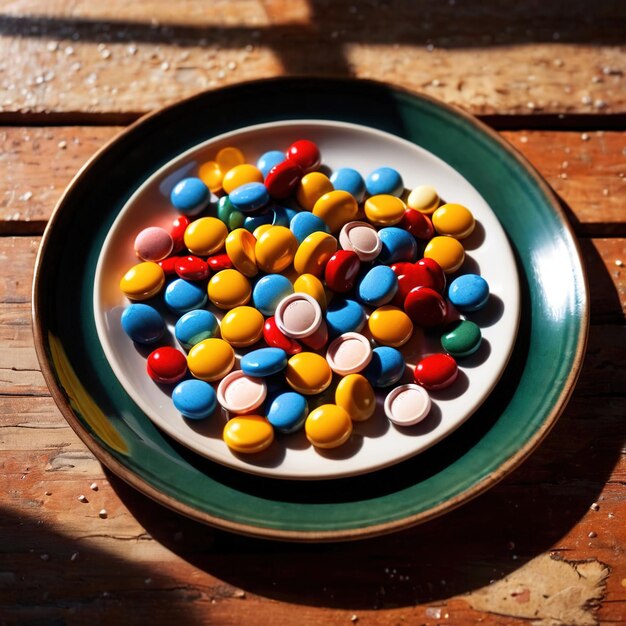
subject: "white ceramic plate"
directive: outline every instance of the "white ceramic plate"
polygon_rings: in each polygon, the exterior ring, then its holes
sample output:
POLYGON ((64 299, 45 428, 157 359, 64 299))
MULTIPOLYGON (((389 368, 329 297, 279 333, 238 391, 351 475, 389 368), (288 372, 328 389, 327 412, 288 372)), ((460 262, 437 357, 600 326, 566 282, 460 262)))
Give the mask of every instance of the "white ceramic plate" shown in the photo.
MULTIPOLYGON (((392 135, 365 127, 341 122, 302 120, 258 125, 221 135, 186 152, 156 172, 139 188, 119 214, 110 231, 99 257, 94 288, 94 309, 98 335, 113 371, 126 391, 153 422, 179 442, 209 459, 250 473, 288 479, 328 479, 370 472, 411 457, 438 442, 470 417, 491 392, 506 366, 515 341, 520 311, 519 284, 514 257, 505 233, 493 212, 478 192, 457 172, 437 157, 416 145, 392 135), (480 273, 488 282, 492 293, 487 309, 468 317, 482 326, 483 344, 475 355, 459 360, 460 377, 450 389, 432 393, 433 407, 428 417, 420 424, 407 428, 394 427, 385 417, 382 408, 385 392, 379 394, 378 411, 369 421, 354 424, 354 434, 347 444, 334 450, 320 451, 311 446, 302 432, 291 435, 278 435, 269 450, 257 455, 235 455, 222 441, 221 434, 226 418, 218 412, 209 419, 197 422, 183 419, 173 406, 168 387, 156 385, 145 373, 145 357, 150 350, 138 349, 121 330, 120 317, 127 302, 119 288, 119 278, 137 261, 132 247, 136 233, 150 225, 169 226, 176 213, 169 201, 169 192, 180 179, 195 174, 200 164, 213 158, 220 148, 230 145, 239 147, 252 164, 266 150, 283 149, 299 138, 310 138, 320 146, 324 165, 332 170, 345 166, 354 167, 364 175, 383 165, 396 168, 402 175, 407 189, 422 184, 432 184, 446 201, 460 203, 470 208, 478 222, 475 233, 465 242, 466 261, 458 273, 480 273)), ((409 366, 401 383, 412 381, 412 367, 421 356, 441 350, 438 336, 416 331, 412 340, 401 349, 409 366)), ((332 402, 331 390, 314 403, 332 402)), ((174 317, 168 327, 173 331, 174 317)))

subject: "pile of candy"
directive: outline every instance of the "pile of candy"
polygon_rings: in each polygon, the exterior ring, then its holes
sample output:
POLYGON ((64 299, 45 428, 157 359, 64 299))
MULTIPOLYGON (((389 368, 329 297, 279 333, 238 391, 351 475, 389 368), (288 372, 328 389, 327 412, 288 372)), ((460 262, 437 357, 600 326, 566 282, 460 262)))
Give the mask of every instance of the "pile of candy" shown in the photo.
POLYGON ((387 390, 384 407, 387 418, 400 427, 417 424, 432 408, 428 390, 440 390, 454 383, 458 372, 456 359, 475 353, 483 339, 478 325, 461 317, 485 306, 490 291, 485 279, 473 273, 457 276, 446 289, 446 277, 462 267, 465 252, 460 241, 472 233, 476 222, 471 212, 460 204, 443 204, 434 188, 420 185, 407 195, 399 172, 383 166, 363 178, 354 168, 339 168, 329 177, 320 171, 321 153, 313 142, 299 139, 284 152, 273 150, 262 155, 256 165, 247 164, 239 148, 227 147, 199 168, 198 176, 182 179, 171 192, 170 201, 178 212, 169 230, 152 225, 138 234, 133 245, 140 261, 123 276, 119 287, 131 302, 122 313, 121 324, 128 337, 141 345, 161 342, 167 329, 159 307, 144 303, 164 290, 164 302, 177 319, 174 334, 182 349, 161 345, 147 357, 147 372, 155 382, 174 386, 171 393, 175 408, 187 419, 203 419, 213 414, 219 404, 230 415, 222 434, 227 445, 238 453, 255 453, 270 446, 275 432, 290 433, 304 427, 307 438, 316 448, 334 448, 350 439, 353 421, 365 421, 375 413, 377 388, 387 390), (405 375, 406 362, 400 348, 412 338, 415 325, 439 333, 443 352, 426 356, 415 364, 414 383, 396 385, 405 375), (322 404, 310 412, 306 398, 329 390, 335 375, 334 403, 322 404), (234 348, 243 349, 238 370, 234 348), (209 306, 225 312, 220 322, 209 306), (263 341, 264 347, 248 349, 263 341))

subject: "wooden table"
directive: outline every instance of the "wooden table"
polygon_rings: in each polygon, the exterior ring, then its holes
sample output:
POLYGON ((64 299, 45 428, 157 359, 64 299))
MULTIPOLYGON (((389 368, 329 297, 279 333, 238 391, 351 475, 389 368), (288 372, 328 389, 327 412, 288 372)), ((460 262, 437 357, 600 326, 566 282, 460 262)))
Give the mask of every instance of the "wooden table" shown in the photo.
POLYGON ((624 282, 626 255, 626 96, 624 40, 626 15, 620 2, 572 0, 563 14, 562 3, 461 3, 251 0, 171 3, 14 0, 0 3, 0 455, 0 624, 301 624, 523 624, 565 624, 626 623, 626 458, 625 439, 626 343, 624 282), (126 486, 101 466, 65 422, 48 393, 34 351, 30 325, 31 278, 39 241, 56 200, 75 172, 95 150, 141 114, 196 92, 248 79, 284 74, 314 74, 367 77, 388 81, 459 105, 490 123, 537 167, 561 199, 576 234, 588 270, 591 298, 591 325, 587 355, 575 393, 557 426, 530 459, 498 486, 455 512, 411 530, 359 543, 298 545, 250 539, 216 531, 174 514, 126 486))

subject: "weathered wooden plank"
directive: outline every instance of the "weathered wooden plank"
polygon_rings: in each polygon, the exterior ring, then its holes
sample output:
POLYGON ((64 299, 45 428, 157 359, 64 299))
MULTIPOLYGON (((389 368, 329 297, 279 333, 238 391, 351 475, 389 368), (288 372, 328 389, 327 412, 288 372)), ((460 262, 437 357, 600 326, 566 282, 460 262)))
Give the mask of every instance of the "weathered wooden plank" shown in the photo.
POLYGON ((286 74, 371 77, 428 93, 476 113, 583 112, 623 112, 626 108, 623 84, 623 48, 626 19, 617 2, 600 2, 591 6, 582 0, 570 3, 565 14, 559 4, 532 3, 521 5, 505 0, 483 6, 439 3, 371 3, 268 0, 214 1, 208 5, 197 0, 174 5, 151 1, 126 3, 116 0, 105 4, 63 0, 41 4, 31 0, 5 3, 0 29, 2 110, 11 113, 18 111, 77 111, 109 112, 148 111, 205 89, 250 79, 286 74))
POLYGON ((8 128, 0 128, 0 170, 4 172, 0 182, 0 232, 41 234, 52 211, 63 190, 89 157, 119 131, 117 127, 64 127, 8 128))
MULTIPOLYGON (((567 205, 570 217, 578 233, 595 236, 612 235, 626 235, 624 208, 626 204, 626 172, 624 152, 626 145, 626 133, 614 132, 589 132, 520 131, 504 132, 503 136, 525 155, 546 179, 567 205)), ((5 173, 0 179, 0 234, 41 234, 57 200, 66 186, 85 161, 102 145, 120 131, 121 127, 4 127, 0 128, 0 167, 5 173)))

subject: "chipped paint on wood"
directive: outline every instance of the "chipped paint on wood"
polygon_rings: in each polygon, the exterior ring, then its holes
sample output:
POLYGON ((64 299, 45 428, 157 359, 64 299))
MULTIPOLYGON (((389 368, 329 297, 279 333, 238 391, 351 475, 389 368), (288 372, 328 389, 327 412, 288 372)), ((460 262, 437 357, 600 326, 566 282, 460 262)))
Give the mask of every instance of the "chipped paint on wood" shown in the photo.
POLYGON ((555 556, 541 555, 496 583, 469 594, 465 598, 473 609, 512 617, 532 620, 533 626, 594 626, 598 624, 596 612, 606 593, 606 581, 610 572, 608 566, 598 560, 570 561, 555 556))

